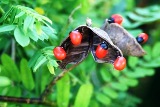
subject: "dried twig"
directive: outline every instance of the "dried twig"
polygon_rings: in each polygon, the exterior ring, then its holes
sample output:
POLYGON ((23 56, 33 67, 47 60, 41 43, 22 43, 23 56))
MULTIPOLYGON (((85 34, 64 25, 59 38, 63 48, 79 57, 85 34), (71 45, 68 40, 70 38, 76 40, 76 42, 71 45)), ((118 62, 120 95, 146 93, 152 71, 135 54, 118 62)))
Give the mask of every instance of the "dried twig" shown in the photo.
POLYGON ((0 101, 3 102, 9 102, 20 103, 33 104, 40 104, 45 105, 51 107, 52 105, 52 107, 56 105, 52 102, 50 101, 45 101, 39 98, 28 98, 16 97, 4 96, 0 96, 0 101))

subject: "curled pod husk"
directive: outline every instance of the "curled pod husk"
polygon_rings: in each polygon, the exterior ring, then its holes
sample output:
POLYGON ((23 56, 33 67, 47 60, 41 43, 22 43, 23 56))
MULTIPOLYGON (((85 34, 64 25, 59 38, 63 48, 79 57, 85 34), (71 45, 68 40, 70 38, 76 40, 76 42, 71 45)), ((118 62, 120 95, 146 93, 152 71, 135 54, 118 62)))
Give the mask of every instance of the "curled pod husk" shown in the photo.
POLYGON ((92 38, 92 42, 91 51, 94 58, 97 63, 113 63, 115 61, 118 56, 123 56, 123 55, 120 49, 115 45, 113 43, 109 37, 107 33, 99 28, 93 27, 95 28, 91 28, 90 26, 90 30, 91 29, 93 33, 92 38), (100 59, 96 57, 95 52, 96 49, 99 44, 103 42, 104 40, 108 45, 108 53, 104 58, 100 59))
POLYGON ((146 54, 146 53, 141 46, 131 34, 121 26, 119 24, 113 23, 110 24, 109 25, 108 20, 107 18, 104 24, 101 28, 103 30, 108 34, 114 44, 121 50, 124 55, 138 56, 142 56, 146 54))
POLYGON ((78 27, 74 30, 78 30, 82 35, 82 40, 80 45, 76 46, 72 44, 69 37, 68 37, 64 40, 60 46, 63 47, 66 52, 66 58, 63 60, 58 62, 61 69, 65 69, 68 64, 75 64, 79 63, 85 59, 91 50, 92 52, 93 58, 94 58, 96 62, 101 63, 113 63, 115 59, 119 56, 123 56, 121 51, 118 47, 113 44, 110 38, 109 38, 107 33, 99 28, 94 28, 87 26, 82 26, 78 27), (99 59, 97 58, 95 54, 95 51, 98 45, 99 44, 104 41, 109 45, 108 52, 108 53, 105 58, 99 59))

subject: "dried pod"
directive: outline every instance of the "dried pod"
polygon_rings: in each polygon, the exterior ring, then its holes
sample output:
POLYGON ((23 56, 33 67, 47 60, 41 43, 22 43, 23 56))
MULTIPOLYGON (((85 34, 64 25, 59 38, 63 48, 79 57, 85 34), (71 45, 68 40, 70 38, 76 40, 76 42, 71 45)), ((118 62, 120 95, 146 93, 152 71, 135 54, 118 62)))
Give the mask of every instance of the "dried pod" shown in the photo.
POLYGON ((113 44, 110 38, 109 38, 107 33, 99 28, 94 28, 87 26, 81 26, 79 27, 74 30, 78 30, 82 35, 82 40, 80 45, 73 45, 71 42, 69 37, 68 37, 64 40, 60 46, 63 47, 66 52, 66 58, 63 60, 59 62, 58 62, 61 69, 65 69, 67 64, 74 64, 79 63, 85 59, 90 51, 92 51, 92 54, 96 62, 101 63, 107 62, 108 63, 113 63, 115 59, 119 56, 123 56, 122 53, 118 47, 113 44), (102 59, 98 59, 95 54, 96 47, 103 41, 105 41, 109 46, 108 50, 108 54, 103 58, 102 59))
POLYGON ((138 56, 142 56, 146 54, 146 53, 141 46, 131 34, 121 26, 115 23, 113 23, 109 24, 107 18, 104 24, 101 28, 103 30, 106 32, 107 32, 107 33, 114 44, 121 50, 124 55, 138 56))
POLYGON ((92 31, 93 32, 92 41, 91 51, 94 58, 96 62, 101 63, 113 63, 118 56, 123 56, 122 52, 121 51, 118 47, 113 44, 107 33, 99 28, 91 28, 90 26, 90 28, 92 31), (109 45, 108 48, 108 54, 102 59, 97 58, 95 54, 96 46, 97 48, 98 44, 102 43, 104 41, 109 45))

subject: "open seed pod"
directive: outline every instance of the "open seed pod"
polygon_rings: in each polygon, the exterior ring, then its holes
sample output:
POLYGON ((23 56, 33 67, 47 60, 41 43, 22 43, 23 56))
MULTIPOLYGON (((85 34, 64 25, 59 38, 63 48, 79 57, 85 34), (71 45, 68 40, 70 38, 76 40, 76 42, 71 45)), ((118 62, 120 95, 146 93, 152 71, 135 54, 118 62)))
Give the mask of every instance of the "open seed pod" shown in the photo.
POLYGON ((83 37, 82 36, 82 41, 80 45, 77 46, 73 45, 69 37, 68 37, 62 42, 60 46, 63 47, 66 52, 66 58, 63 60, 59 62, 58 62, 61 69, 65 69, 67 64, 75 64, 80 62, 85 59, 88 54, 90 50, 91 42, 90 36, 88 35, 92 35, 92 33, 89 29, 88 30, 86 26, 82 26, 77 28, 74 30, 78 30, 81 33, 83 37))
POLYGON ((113 63, 115 59, 119 56, 123 56, 121 51, 118 47, 113 44, 110 38, 109 38, 107 33, 99 28, 94 28, 87 26, 81 26, 79 27, 78 27, 74 30, 78 30, 82 35, 82 39, 81 44, 77 45, 73 45, 69 37, 68 37, 64 40, 60 46, 63 47, 66 52, 66 58, 63 60, 58 62, 61 69, 65 69, 68 63, 69 64, 75 64, 79 63, 85 59, 90 51, 92 51, 92 54, 96 62, 101 63, 107 62, 108 63, 113 63), (103 58, 102 59, 98 59, 95 54, 96 47, 103 41, 105 41, 109 46, 108 50, 108 54, 103 58))
POLYGON ((121 51, 118 47, 113 44, 107 33, 99 28, 93 27, 95 28, 91 28, 90 26, 90 30, 91 29, 93 33, 92 38, 92 42, 91 51, 94 58, 96 62, 101 63, 113 63, 116 59, 118 56, 123 56, 122 52, 121 51), (100 59, 96 57, 95 53, 96 47, 97 49, 98 44, 102 43, 103 41, 107 42, 108 46, 109 44, 108 49, 108 53, 104 58, 100 59))
POLYGON ((142 56, 146 54, 146 53, 141 46, 131 34, 121 26, 119 24, 113 23, 109 24, 108 21, 108 19, 106 19, 104 25, 100 28, 103 30, 108 34, 114 44, 121 50, 124 55, 138 56, 142 56))

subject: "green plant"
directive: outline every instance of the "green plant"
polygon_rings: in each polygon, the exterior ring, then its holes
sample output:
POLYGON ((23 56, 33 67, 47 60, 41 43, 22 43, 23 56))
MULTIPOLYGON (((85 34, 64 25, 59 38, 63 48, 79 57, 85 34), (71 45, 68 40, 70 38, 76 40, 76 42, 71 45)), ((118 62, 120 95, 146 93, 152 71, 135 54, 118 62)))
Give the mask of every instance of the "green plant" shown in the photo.
POLYGON ((40 106, 46 106, 69 107, 67 106, 82 107, 135 107, 142 101, 127 91, 130 88, 138 86, 139 80, 141 78, 154 75, 155 69, 160 67, 160 61, 159 54, 160 56, 159 46, 160 46, 158 29, 159 29, 158 24, 154 25, 154 23, 159 23, 160 17, 158 13, 160 9, 160 6, 155 5, 144 8, 135 8, 136 1, 132 0, 116 1, 118 0, 108 1, 88 1, 84 0, 70 1, 64 3, 63 1, 50 1, 46 0, 42 1, 38 0, 33 3, 29 0, 24 0, 23 2, 19 0, 11 1, 13 0, 2 0, 0 3, 0 26, 0 50, 1 54, 0 67, 0 99, 2 107, 13 106, 27 106, 27 103, 34 104, 29 106, 36 106, 35 104, 41 104, 40 106), (94 62, 92 56, 90 55, 80 64, 74 68, 62 71, 58 69, 58 65, 52 51, 60 42, 65 36, 68 36, 69 32, 81 24, 85 24, 85 18, 89 16, 93 21, 93 26, 100 26, 106 17, 106 12, 108 17, 115 12, 118 13, 122 13, 124 20, 123 26, 129 30, 129 32, 137 37, 138 34, 143 31, 153 35, 149 36, 149 41, 143 46, 147 53, 144 57, 139 58, 130 56, 127 57, 127 67, 121 73, 113 69, 113 65, 107 64, 98 64, 94 62), (29 7, 37 8, 38 6, 42 9, 44 9, 48 18, 42 15, 40 15, 29 7), (140 27, 146 25, 150 25, 149 30, 142 27, 140 27), (19 5, 20 4, 25 4, 30 7, 19 5), (128 12, 123 12, 125 8, 128 12), (81 2, 81 8, 78 6, 81 2), (124 7, 129 1, 130 3, 124 7), (72 70, 71 73, 67 71, 72 70), (21 104, 22 102, 26 104, 21 104), (8 103, 13 102, 15 103, 8 103))

